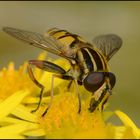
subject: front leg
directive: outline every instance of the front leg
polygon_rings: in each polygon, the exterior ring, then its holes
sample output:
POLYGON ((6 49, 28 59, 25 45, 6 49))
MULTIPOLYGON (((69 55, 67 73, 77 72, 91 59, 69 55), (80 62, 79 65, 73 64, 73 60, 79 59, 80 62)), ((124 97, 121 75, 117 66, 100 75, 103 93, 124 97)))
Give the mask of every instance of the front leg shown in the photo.
POLYGON ((29 66, 28 64, 27 69, 30 79, 41 89, 40 94, 40 96, 38 105, 36 109, 32 110, 32 112, 36 112, 38 110, 41 103, 42 98, 44 89, 44 86, 38 82, 38 81, 35 77, 33 73, 30 61, 29 62, 29 66))
POLYGON ((37 60, 30 60, 29 63, 28 67, 26 68, 28 68, 28 72, 31 79, 40 89, 41 87, 40 97, 38 105, 36 109, 34 110, 33 111, 33 112, 38 110, 40 106, 42 100, 43 94, 44 86, 37 81, 33 74, 31 67, 32 65, 36 66, 36 67, 49 72, 56 73, 52 75, 51 88, 51 99, 49 104, 45 111, 42 115, 43 117, 46 114, 52 103, 53 97, 54 82, 54 78, 56 77, 67 80, 72 80, 70 81, 74 80, 76 85, 76 91, 78 96, 79 106, 78 113, 82 112, 81 111, 81 100, 79 91, 78 86, 77 80, 75 79, 67 73, 64 69, 57 65, 47 61, 37 60))
MULTIPOLYGON (((38 105, 36 109, 31 112, 33 112, 37 111, 39 108, 42 100, 44 88, 45 88, 42 84, 41 85, 35 77, 32 70, 32 65, 37 67, 41 69, 42 70, 44 70, 50 72, 56 73, 60 76, 59 77, 61 77, 61 75, 65 74, 66 72, 64 69, 57 65, 47 61, 37 60, 31 60, 30 59, 29 64, 27 67, 28 72, 31 79, 41 90, 40 92, 40 96, 38 105)), ((52 101, 53 91, 53 87, 52 85, 51 94, 51 99, 52 101)), ((52 80, 53 82, 53 77, 52 80)))
POLYGON ((74 80, 76 87, 76 93, 77 91, 79 105, 78 112, 80 115, 81 109, 81 98, 78 86, 78 83, 76 79, 74 79, 74 80))

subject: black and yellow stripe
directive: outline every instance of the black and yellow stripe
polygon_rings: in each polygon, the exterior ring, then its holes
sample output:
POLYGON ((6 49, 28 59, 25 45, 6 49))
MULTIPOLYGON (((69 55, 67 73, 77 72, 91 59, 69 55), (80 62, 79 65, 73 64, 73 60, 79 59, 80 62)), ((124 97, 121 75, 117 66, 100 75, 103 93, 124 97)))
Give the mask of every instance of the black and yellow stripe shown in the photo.
POLYGON ((71 33, 66 30, 61 30, 57 28, 53 28, 48 31, 49 35, 53 37, 59 41, 64 45, 64 48, 61 49, 65 49, 69 51, 74 50, 76 48, 77 50, 75 55, 75 59, 80 68, 81 72, 80 79, 82 80, 84 76, 85 75, 90 72, 93 71, 105 71, 107 69, 107 65, 104 56, 97 50, 90 48, 92 45, 87 42, 79 36, 71 33), (86 47, 86 46, 90 45, 90 47, 86 47), (82 47, 80 47, 81 43, 82 45, 82 47), (68 47, 67 49, 65 48, 68 47), (78 44, 79 46, 77 46, 78 44), (84 45, 85 47, 83 47, 84 45))
POLYGON ((70 49, 75 48, 77 44, 77 43, 82 42, 87 43, 84 39, 79 36, 75 34, 73 34, 67 31, 68 30, 62 30, 57 28, 54 28, 50 29, 47 33, 51 36, 52 36, 58 40, 59 41, 66 46, 66 45, 70 47, 70 49))
POLYGON ((89 48, 85 48, 87 47, 83 48, 82 48, 78 50, 76 55, 76 59, 78 62, 79 68, 80 66, 82 71, 84 71, 81 73, 86 74, 92 71, 102 71, 107 69, 107 66, 103 56, 101 56, 103 55, 93 49, 89 48))

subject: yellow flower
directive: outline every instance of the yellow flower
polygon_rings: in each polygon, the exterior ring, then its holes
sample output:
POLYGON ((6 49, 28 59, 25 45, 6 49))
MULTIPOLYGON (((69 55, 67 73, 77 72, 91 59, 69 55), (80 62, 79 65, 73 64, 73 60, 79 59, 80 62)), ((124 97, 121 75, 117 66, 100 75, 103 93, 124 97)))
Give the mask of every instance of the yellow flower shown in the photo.
POLYGON ((27 89, 27 87, 29 91, 32 86, 32 83, 28 78, 27 74, 25 72, 26 67, 26 63, 17 70, 14 69, 14 64, 15 63, 11 62, 8 67, 8 69, 4 68, 0 71, 0 93, 1 91, 0 95, 0 99, 5 99, 5 98, 10 96, 11 95, 15 92, 23 89, 27 89), (30 88, 28 88, 29 86, 30 88))
MULTIPOLYGON (((127 115, 122 112, 118 110, 112 112, 106 111, 102 112, 96 111, 94 113, 90 113, 87 108, 88 108, 90 99, 90 94, 87 93, 85 98, 85 92, 83 88, 80 88, 81 93, 84 92, 82 100, 82 110, 80 114, 77 113, 78 109, 78 99, 75 91, 74 84, 72 84, 72 87, 69 91, 67 88, 69 81, 57 78, 55 79, 54 92, 55 93, 52 105, 44 117, 41 116, 48 104, 50 100, 50 96, 51 82, 52 73, 42 71, 36 68, 33 70, 36 78, 45 86, 44 96, 42 100, 42 103, 38 111, 34 113, 31 113, 31 110, 35 109, 39 100, 39 96, 40 90, 30 79, 26 71, 26 63, 17 70, 14 69, 14 64, 10 63, 7 70, 6 67, 0 71, 0 87, 1 91, 0 96, 0 138, 17 138, 15 139, 24 138, 62 138, 107 138, 105 139, 114 138, 118 139, 123 138, 140 138, 140 130, 132 121, 127 115), (107 120, 113 115, 117 115, 117 117, 122 121, 122 125, 117 126, 107 120)), ((66 69, 70 68, 67 62, 61 59, 59 59, 52 62, 56 63, 66 69)), ((45 59, 45 53, 42 53, 38 59, 45 59)))

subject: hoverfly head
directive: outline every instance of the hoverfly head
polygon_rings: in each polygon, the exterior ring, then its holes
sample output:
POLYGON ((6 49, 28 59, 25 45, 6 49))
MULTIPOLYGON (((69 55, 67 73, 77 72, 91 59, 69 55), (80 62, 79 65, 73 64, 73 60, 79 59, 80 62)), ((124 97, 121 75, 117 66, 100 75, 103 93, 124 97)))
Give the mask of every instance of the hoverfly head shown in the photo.
POLYGON ((90 73, 86 76, 86 77, 83 82, 84 86, 88 91, 93 92, 97 91, 101 86, 102 88, 102 85, 106 82, 106 78, 109 78, 110 86, 111 87, 107 90, 111 90, 114 86, 116 81, 115 75, 113 73, 109 72, 92 72, 90 73))

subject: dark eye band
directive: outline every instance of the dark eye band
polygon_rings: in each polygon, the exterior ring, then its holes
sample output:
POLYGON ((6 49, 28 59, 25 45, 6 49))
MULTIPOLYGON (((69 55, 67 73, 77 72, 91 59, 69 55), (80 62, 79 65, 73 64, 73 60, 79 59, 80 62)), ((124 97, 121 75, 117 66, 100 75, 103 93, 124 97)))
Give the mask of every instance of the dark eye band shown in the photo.
POLYGON ((116 81, 115 75, 113 73, 109 72, 92 72, 89 74, 88 75, 84 80, 84 86, 88 91, 93 92, 97 90, 102 86, 105 81, 105 78, 108 77, 109 77, 111 88, 111 90, 114 86, 116 81))

